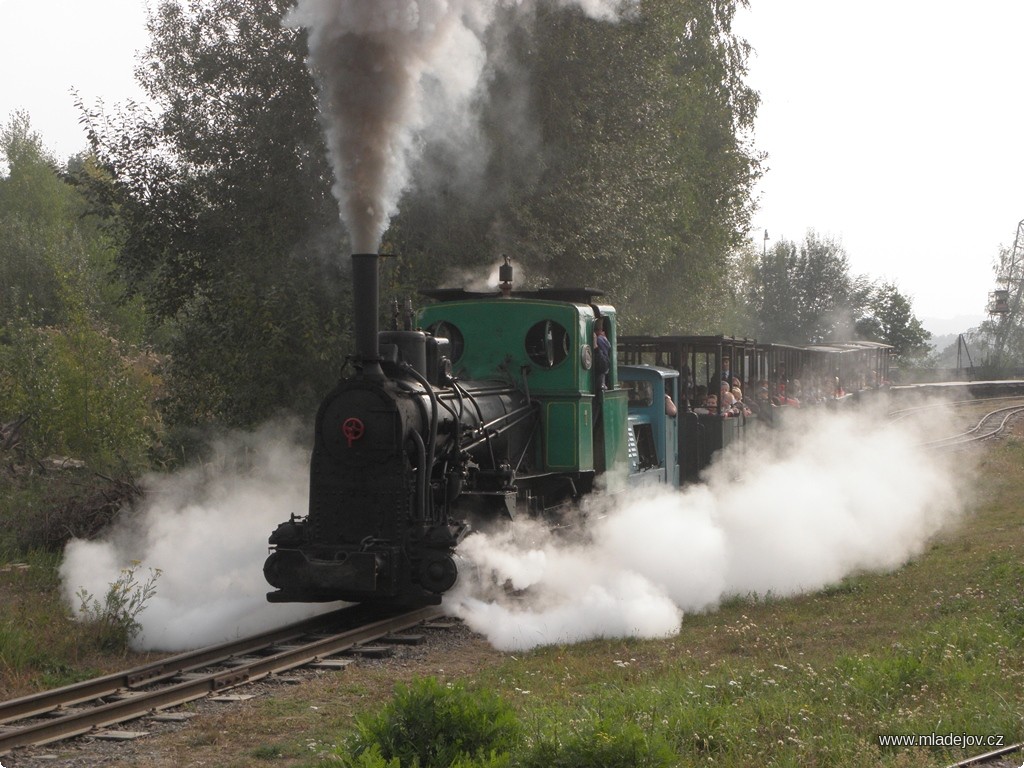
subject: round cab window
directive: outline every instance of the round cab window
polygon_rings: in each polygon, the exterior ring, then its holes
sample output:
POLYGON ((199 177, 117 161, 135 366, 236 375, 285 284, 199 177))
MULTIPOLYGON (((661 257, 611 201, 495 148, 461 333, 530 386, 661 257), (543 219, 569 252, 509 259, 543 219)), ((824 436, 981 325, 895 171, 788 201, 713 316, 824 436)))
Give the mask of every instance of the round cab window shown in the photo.
POLYGON ((464 350, 464 337, 460 330, 454 325, 445 321, 439 321, 429 326, 427 330, 435 337, 449 340, 450 358, 451 362, 456 363, 461 357, 464 350))
POLYGON ((561 325, 554 321, 546 320, 535 324, 527 332, 525 342, 526 350, 530 360, 539 366, 549 368, 556 366, 568 357, 570 344, 568 331, 561 325))

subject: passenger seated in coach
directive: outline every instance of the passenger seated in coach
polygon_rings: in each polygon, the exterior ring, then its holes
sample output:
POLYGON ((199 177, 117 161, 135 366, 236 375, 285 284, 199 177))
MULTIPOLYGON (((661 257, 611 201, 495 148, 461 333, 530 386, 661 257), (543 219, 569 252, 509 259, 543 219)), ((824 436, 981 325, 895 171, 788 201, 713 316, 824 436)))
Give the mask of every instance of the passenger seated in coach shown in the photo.
POLYGON ((749 403, 744 400, 741 388, 738 386, 734 386, 731 392, 735 400, 736 406, 744 416, 748 416, 755 415, 754 407, 749 403))
POLYGON ((777 366, 772 378, 776 385, 784 387, 789 382, 789 378, 787 368, 785 362, 780 362, 777 366))
POLYGON ((694 395, 691 403, 693 412, 698 413, 707 413, 706 409, 707 387, 704 385, 697 385, 694 390, 694 395))
POLYGON ((785 392, 782 392, 773 399, 776 405, 794 407, 800 407, 801 404, 799 399, 789 397, 785 392))
POLYGON ((833 380, 832 376, 822 373, 816 381, 816 395, 819 402, 824 402, 833 398, 833 380))
POLYGON ((775 393, 772 397, 772 401, 775 405, 784 406, 800 406, 799 400, 788 395, 788 388, 790 381, 785 372, 784 364, 780 363, 776 378, 776 384, 775 393))
POLYGON ((734 417, 739 415, 739 411, 735 408, 735 399, 730 390, 727 390, 723 392, 721 399, 722 406, 720 415, 723 417, 734 417))
POLYGON ((817 404, 823 400, 821 383, 818 375, 812 375, 804 388, 804 396, 801 400, 806 404, 817 404))

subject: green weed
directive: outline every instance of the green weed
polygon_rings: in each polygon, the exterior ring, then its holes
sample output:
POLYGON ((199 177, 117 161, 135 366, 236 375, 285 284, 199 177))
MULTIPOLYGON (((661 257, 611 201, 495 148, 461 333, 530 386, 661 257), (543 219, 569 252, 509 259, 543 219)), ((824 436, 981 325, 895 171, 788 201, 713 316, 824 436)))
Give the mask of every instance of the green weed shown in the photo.
POLYGON ((146 603, 156 592, 156 581, 160 574, 160 569, 150 569, 150 576, 142 583, 135 578, 141 563, 135 562, 131 566, 122 569, 119 577, 109 586, 102 603, 84 588, 80 588, 76 594, 80 601, 78 612, 80 620, 90 632, 102 650, 126 652, 131 641, 142 629, 137 617, 145 609, 146 603))

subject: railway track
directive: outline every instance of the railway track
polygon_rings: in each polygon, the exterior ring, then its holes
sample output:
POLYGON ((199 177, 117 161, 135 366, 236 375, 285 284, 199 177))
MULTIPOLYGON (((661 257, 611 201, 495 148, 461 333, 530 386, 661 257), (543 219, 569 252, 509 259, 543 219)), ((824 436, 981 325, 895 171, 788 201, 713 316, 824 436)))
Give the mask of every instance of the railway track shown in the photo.
POLYGON ((946 768, 971 768, 977 766, 991 766, 991 768, 1000 768, 1000 766, 1012 766, 1012 768, 1018 768, 1019 757, 1011 760, 1010 756, 1021 753, 1024 749, 1024 743, 1017 743, 951 764, 946 768))
POLYGON ((920 405, 915 405, 890 411, 888 417, 890 421, 897 421, 917 415, 925 414, 931 411, 954 408, 965 408, 985 403, 997 403, 1001 402, 1023 404, 1024 400, 1019 394, 1010 396, 1000 396, 986 397, 980 396, 962 400, 950 400, 946 399, 930 402, 920 405))
POLYGON ((1024 412, 1024 400, 1019 396, 1002 396, 989 398, 982 397, 963 400, 934 402, 905 408, 889 412, 888 417, 891 422, 927 415, 937 410, 966 410, 1004 401, 1007 405, 987 412, 971 427, 960 433, 922 443, 920 447, 939 450, 955 448, 995 438, 1004 433, 1018 414, 1024 412))
POLYGON ((243 639, 184 653, 127 671, 0 703, 0 757, 18 748, 41 745, 106 728, 255 681, 271 675, 354 650, 369 652, 368 644, 379 640, 401 642, 410 639, 397 634, 444 615, 437 605, 385 616, 358 606, 348 608, 243 639))
POLYGON ((923 443, 921 447, 936 449, 950 449, 995 438, 1004 433, 1015 416, 1024 412, 1024 404, 1017 404, 998 408, 983 415, 974 426, 963 432, 943 438, 923 443))

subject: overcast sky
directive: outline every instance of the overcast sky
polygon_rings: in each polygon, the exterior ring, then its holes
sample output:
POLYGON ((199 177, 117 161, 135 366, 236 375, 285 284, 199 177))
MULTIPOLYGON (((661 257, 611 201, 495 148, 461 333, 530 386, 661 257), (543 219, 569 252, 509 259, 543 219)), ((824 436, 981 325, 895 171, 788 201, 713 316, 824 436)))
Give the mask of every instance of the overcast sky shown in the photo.
POLYGON ((1024 207, 1018 174, 1022 159, 1024 105, 1018 97, 1022 71, 1019 38, 1024 25, 1024 3, 1008 0, 981 0, 969 4, 937 0, 751 0, 752 9, 740 13, 736 28, 756 49, 749 82, 763 96, 756 131, 757 147, 770 154, 752 237, 763 246, 764 230, 774 239, 800 240, 808 228, 842 241, 855 273, 892 281, 912 297, 919 318, 972 317, 974 325, 984 317, 988 292, 996 288, 992 265, 1002 245, 1011 248, 1024 207))
POLYGON ((84 149, 86 141, 70 91, 74 87, 90 107, 100 98, 109 106, 140 94, 133 76, 135 52, 146 45, 144 0, 0 0, 0 118, 4 123, 16 108, 28 110, 34 128, 42 135, 45 144, 62 159, 84 149))
MULTIPOLYGON (((808 228, 840 241, 848 253, 853 273, 894 282, 913 299, 915 313, 935 332, 964 330, 983 319, 988 292, 996 287, 991 265, 1001 246, 1011 247, 1024 207, 1016 172, 1021 156, 1023 103, 1016 97, 1021 71, 1016 39, 1024 27, 1024 1, 982 0, 968 4, 936 0, 751 0, 752 9, 739 11, 737 30, 757 49, 750 66, 750 83, 763 97, 755 134, 757 147, 769 155, 752 237, 759 247, 782 238, 800 241, 808 228), (940 319, 965 316, 948 329, 940 319)), ((0 0, 0 73, 0 120, 19 107, 26 109, 45 142, 61 159, 86 145, 69 90, 75 87, 88 105, 102 98, 108 106, 140 94, 133 81, 134 54, 145 45, 144 0, 0 0)))

